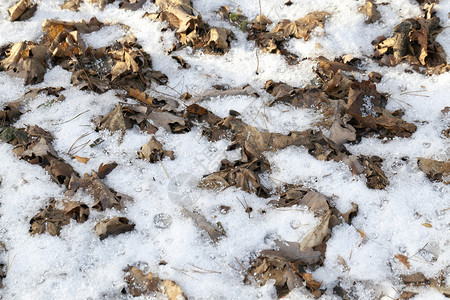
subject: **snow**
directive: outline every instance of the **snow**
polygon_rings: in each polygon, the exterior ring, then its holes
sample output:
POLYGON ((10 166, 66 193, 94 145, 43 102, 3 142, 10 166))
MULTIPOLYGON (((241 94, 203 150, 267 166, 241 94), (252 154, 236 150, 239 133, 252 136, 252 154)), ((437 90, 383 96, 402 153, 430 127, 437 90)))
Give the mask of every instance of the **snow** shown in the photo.
MULTIPOLYGON (((195 182, 204 175, 218 170, 222 159, 236 160, 240 151, 226 151, 231 141, 208 142, 197 126, 190 133, 174 135, 160 130, 154 135, 169 150, 174 150, 176 159, 154 164, 138 159, 137 151, 153 137, 136 129, 127 130, 122 140, 120 135, 94 131, 93 118, 110 112, 120 100, 112 90, 101 95, 80 91, 70 85, 70 73, 56 65, 46 73, 44 82, 34 86, 24 86, 23 81, 0 72, 0 107, 23 96, 28 88, 65 87, 65 101, 52 103, 54 96, 39 96, 26 103, 27 111, 14 126, 38 125, 56 137, 53 144, 58 153, 81 174, 97 169, 100 164, 115 161, 119 166, 104 180, 108 186, 135 199, 121 212, 92 210, 88 221, 81 224, 73 221, 62 229, 60 237, 29 234, 30 219, 53 198, 62 199, 64 189, 52 181, 42 168, 17 159, 10 144, 0 143, 0 239, 8 250, 0 258, 9 267, 0 295, 5 299, 112 299, 122 297, 124 270, 128 265, 136 265, 178 283, 190 299, 274 299, 276 294, 273 286, 244 285, 243 278, 245 274, 238 262, 246 268, 259 251, 275 247, 273 240, 301 241, 320 221, 310 212, 299 209, 273 209, 265 204, 269 201, 233 188, 218 192, 199 189, 195 182), (227 237, 214 245, 182 212, 182 205, 197 209, 211 221, 220 221, 226 231, 227 237), (100 241, 93 229, 98 220, 125 214, 136 226, 134 231, 100 241), (69 156, 70 147, 101 138, 105 141, 96 147, 84 147, 76 155, 91 158, 85 165, 69 156), (153 219, 159 214, 168 214, 173 222, 166 228, 159 228, 153 219), (254 210, 248 216, 240 202, 247 202, 254 210), (232 207, 226 215, 220 212, 220 204, 232 207), (193 271, 197 267, 214 271, 203 273, 193 271)), ((421 272, 428 277, 437 277, 442 270, 448 279, 450 270, 450 247, 449 228, 450 186, 430 181, 417 167, 417 156, 447 161, 450 157, 449 141, 440 135, 449 122, 440 112, 449 103, 450 73, 432 77, 404 71, 410 66, 382 67, 367 61, 364 68, 384 74, 378 90, 389 94, 388 110, 405 110, 404 119, 419 127, 411 138, 396 138, 391 141, 365 137, 358 145, 345 145, 353 154, 378 155, 384 159, 383 168, 391 184, 383 191, 367 189, 363 176, 354 176, 344 163, 317 160, 301 147, 290 147, 267 155, 272 167, 267 183, 274 186, 281 182, 305 185, 331 197, 340 211, 348 211, 355 202, 360 210, 351 224, 335 227, 326 252, 324 266, 313 272, 314 278, 330 289, 337 281, 352 289, 356 299, 397 298, 396 287, 401 286, 398 275, 421 272), (412 257, 410 270, 393 257, 398 253, 412 257), (344 269, 339 256, 348 264, 344 269), (357 229, 365 233, 364 242, 357 229), (433 224, 430 229, 422 223, 433 224)), ((222 5, 229 5, 232 11, 240 9, 251 19, 260 13, 258 1, 194 0, 194 6, 211 25, 218 25, 232 29, 236 37, 229 52, 222 56, 206 55, 188 48, 177 51, 193 68, 179 71, 177 62, 164 53, 176 41, 171 30, 160 32, 164 25, 142 17, 145 11, 154 12, 158 9, 150 0, 137 12, 120 10, 115 3, 102 11, 86 2, 77 13, 59 8, 61 0, 37 0, 39 7, 34 17, 24 22, 10 22, 6 10, 16 1, 5 0, 0 3, 0 46, 25 40, 38 41, 42 36, 41 24, 44 19, 87 20, 94 16, 112 25, 82 36, 87 44, 96 47, 107 46, 130 31, 152 58, 153 68, 167 74, 169 87, 153 85, 151 93, 167 93, 176 97, 187 91, 196 96, 217 83, 234 87, 251 84, 263 97, 239 96, 214 98, 198 103, 223 118, 232 109, 238 111, 245 122, 264 131, 285 133, 309 129, 321 116, 311 109, 299 109, 279 104, 267 108, 270 96, 262 91, 265 82, 270 79, 301 87, 315 79, 313 58, 322 55, 330 59, 346 54, 369 57, 373 50, 371 41, 380 35, 388 35, 402 19, 421 15, 416 1, 393 0, 378 6, 383 20, 367 26, 357 8, 365 1, 342 0, 296 1, 290 8, 275 0, 261 0, 262 12, 275 23, 284 19, 297 19, 312 11, 324 10, 332 14, 323 29, 316 30, 308 41, 291 39, 287 49, 306 59, 294 66, 288 65, 282 56, 262 53, 237 28, 218 20, 214 12, 222 5), (257 50, 259 58, 259 75, 255 74, 257 50), (120 23, 130 26, 128 31, 120 23)), ((437 39, 450 56, 449 1, 441 1, 435 8, 445 29, 437 39)), ((414 299, 441 299, 443 295, 430 288, 423 288, 414 299)), ((311 299, 306 289, 296 289, 287 299, 311 299)), ((78 200, 93 204, 92 196, 81 193, 78 200)), ((334 299, 332 288, 321 299, 334 299)))

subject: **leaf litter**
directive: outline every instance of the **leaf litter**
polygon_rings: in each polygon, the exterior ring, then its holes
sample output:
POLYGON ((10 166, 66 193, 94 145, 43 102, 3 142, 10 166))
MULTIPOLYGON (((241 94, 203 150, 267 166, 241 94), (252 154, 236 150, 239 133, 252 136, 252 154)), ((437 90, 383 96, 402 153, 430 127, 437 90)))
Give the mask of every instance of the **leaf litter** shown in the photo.
MULTIPOLYGON (((161 72, 153 70, 151 57, 131 34, 109 46, 97 49, 87 47, 82 38, 83 34, 95 32, 107 25, 94 18, 89 21, 71 22, 47 19, 41 26, 45 34, 39 43, 23 41, 0 48, 0 68, 9 75, 23 78, 26 84, 40 83, 51 66, 58 65, 71 73, 71 86, 100 94, 116 88, 140 104, 118 103, 110 113, 92 120, 97 131, 121 131, 122 137, 136 126, 142 132, 152 135, 162 131, 168 134, 186 134, 198 126, 202 128, 203 134, 210 142, 229 141, 228 151, 240 151, 240 159, 220 161, 219 170, 205 175, 198 183, 199 187, 223 191, 233 186, 262 198, 270 198, 267 204, 275 209, 301 208, 313 213, 318 220, 317 225, 298 242, 274 240, 276 248, 263 250, 249 261, 245 283, 255 279, 262 285, 272 282, 279 298, 297 288, 304 287, 316 298, 328 292, 314 277, 314 271, 322 267, 326 259, 327 243, 337 226, 350 225, 358 212, 358 206, 353 203, 351 209, 342 214, 335 206, 336 200, 308 187, 288 185, 274 189, 264 179, 272 170, 267 155, 292 146, 304 147, 316 160, 342 162, 348 166, 353 175, 365 175, 367 188, 385 190, 390 181, 384 170, 384 159, 375 155, 353 155, 344 145, 356 145, 366 138, 375 137, 382 139, 411 138, 418 127, 402 119, 404 112, 386 110, 389 96, 376 90, 383 77, 380 73, 371 72, 366 80, 361 79, 360 60, 347 55, 333 60, 318 56, 315 71, 318 81, 298 88, 282 82, 267 81, 264 88, 271 97, 268 108, 282 104, 297 108, 312 108, 323 114, 323 119, 311 129, 284 134, 265 131, 244 122, 237 112, 231 110, 228 116, 222 118, 196 103, 211 101, 219 97, 248 96, 258 98, 261 93, 249 85, 235 88, 217 88, 199 93, 185 102, 166 98, 148 96, 153 81, 164 86, 170 79, 161 72)), ((58 236, 62 228, 73 220, 86 223, 90 213, 88 204, 70 200, 80 189, 92 196, 95 202, 90 208, 100 211, 101 220, 93 228, 100 240, 134 230, 135 224, 126 217, 114 217, 101 213, 112 209, 120 211, 133 201, 131 197, 115 191, 106 184, 105 177, 117 167, 117 163, 101 164, 98 170, 81 176, 53 147, 53 135, 36 125, 25 128, 14 127, 14 123, 26 112, 23 99, 7 103, 0 112, 1 140, 12 145, 18 158, 43 167, 54 181, 64 187, 67 199, 61 202, 51 198, 48 205, 30 220, 30 233, 58 236)), ((439 74, 448 70, 445 53, 435 38, 443 29, 433 10, 433 4, 423 4, 424 17, 405 19, 396 27, 392 38, 379 37, 375 45, 374 59, 382 65, 393 67, 404 60, 413 65, 416 71, 439 74)), ((209 26, 189 0, 155 0, 158 13, 146 13, 144 17, 165 22, 179 40, 167 53, 189 47, 206 53, 223 55, 230 51, 231 42, 235 37, 232 29, 209 26)), ((285 48, 289 38, 308 40, 323 29, 331 14, 324 11, 314 11, 294 21, 286 19, 273 26, 271 21, 261 14, 251 21, 240 11, 235 13, 222 6, 216 13, 246 33, 248 41, 253 41, 265 52, 282 54, 290 64, 299 64, 299 57, 285 48)), ((171 280, 164 280, 134 267, 127 267, 124 280, 128 285, 125 291, 133 296, 164 294, 170 299, 186 298, 180 286, 171 280)), ((216 244, 228 238, 222 224, 209 222, 209 216, 183 208, 183 213, 216 244)), ((448 184, 448 162, 419 157, 418 166, 430 180, 448 184)), ((154 135, 137 153, 138 157, 153 163, 168 157, 174 161, 173 151, 167 151, 154 135)), ((12 21, 22 21, 31 17, 38 6, 31 1, 22 0, 8 10, 12 21)), ((442 284, 442 279, 428 279, 421 273, 402 276, 403 283, 429 285, 446 295, 450 294, 442 284)), ((375 2, 367 1, 359 10, 366 15, 366 24, 377 22, 381 17, 375 2)), ((117 7, 133 11, 141 9, 146 1, 121 1, 117 7)), ((60 8, 76 11, 85 3, 81 0, 67 0, 60 8)), ((65 101, 59 89, 29 91, 57 96, 57 101, 65 101)), ((191 66, 180 55, 172 55, 182 70, 191 66)), ((397 253, 394 257, 410 270, 409 257, 397 253)), ((114 1, 92 1, 102 10, 114 1)), ((73 156, 79 162, 89 165, 89 157, 73 156)), ((358 248, 366 241, 366 233, 355 227, 362 239, 358 248)))

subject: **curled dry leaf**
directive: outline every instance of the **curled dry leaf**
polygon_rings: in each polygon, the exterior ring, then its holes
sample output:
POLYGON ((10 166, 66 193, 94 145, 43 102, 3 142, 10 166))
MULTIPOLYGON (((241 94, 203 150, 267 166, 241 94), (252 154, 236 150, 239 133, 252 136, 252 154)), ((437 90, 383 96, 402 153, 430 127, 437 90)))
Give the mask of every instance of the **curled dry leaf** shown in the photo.
POLYGON ((116 168, 118 164, 115 162, 106 164, 101 163, 100 165, 97 172, 97 176, 101 179, 103 179, 116 168))
POLYGON ((440 161, 424 158, 419 158, 418 163, 419 169, 426 174, 429 179, 433 181, 440 181, 446 184, 450 184, 450 161, 440 161))
POLYGON ((32 17, 33 16, 37 9, 37 4, 34 3, 30 0, 20 0, 20 1, 15 4, 15 5, 8 9, 8 12, 10 16, 10 21, 23 21, 28 19, 32 17))
POLYGON ((113 218, 100 221, 95 225, 95 230, 97 234, 100 238, 102 240, 111 235, 116 235, 134 230, 135 224, 130 223, 128 219, 124 217, 113 217, 113 218))
POLYGON ((381 18, 381 14, 379 12, 377 8, 377 5, 370 0, 366 0, 366 1, 365 5, 361 6, 359 9, 359 11, 365 14, 367 18, 366 19, 365 23, 368 24, 369 24, 373 23, 377 21, 381 18))
POLYGON ((144 159, 150 162, 150 163, 154 163, 160 161, 166 157, 169 157, 172 161, 174 158, 173 151, 170 151, 164 150, 162 144, 153 137, 152 137, 151 141, 145 144, 138 153, 139 154, 139 158, 144 159))
POLYGON ((421 65, 428 68, 432 72, 440 73, 449 70, 444 49, 436 40, 436 36, 443 30, 438 17, 431 17, 431 13, 427 13, 429 18, 420 17, 415 19, 411 18, 404 20, 394 28, 394 37, 380 41, 376 45, 374 57, 380 60, 380 64, 391 66, 395 65, 405 60, 414 66, 417 71, 421 65))
POLYGON ((410 269, 411 266, 407 256, 401 254, 397 254, 396 256, 395 254, 395 258, 399 260, 401 263, 405 265, 407 269, 410 269))
POLYGON ((168 279, 165 280, 161 279, 150 272, 148 274, 144 275, 143 271, 142 271, 136 267, 129 267, 125 270, 126 274, 124 279, 127 284, 130 294, 134 297, 149 295, 153 295, 155 293, 162 293, 166 295, 170 300, 180 300, 187 299, 182 290, 180 286, 174 282, 168 279))
POLYGON ((189 63, 188 63, 180 56, 173 55, 171 56, 182 68, 186 69, 189 69, 191 67, 189 63))
MULTIPOLYGON (((7 103, 4 107, 4 109, 0 111, 0 127, 5 127, 10 125, 20 118, 20 117, 24 112, 22 108, 21 109, 22 103, 21 99, 7 103)), ((3 139, 5 142, 9 142, 3 139)))
POLYGON ((203 46, 205 50, 205 53, 210 54, 222 54, 227 52, 230 46, 231 41, 234 36, 231 30, 223 28, 217 28, 215 27, 210 29, 210 30, 205 38, 207 41, 203 46))

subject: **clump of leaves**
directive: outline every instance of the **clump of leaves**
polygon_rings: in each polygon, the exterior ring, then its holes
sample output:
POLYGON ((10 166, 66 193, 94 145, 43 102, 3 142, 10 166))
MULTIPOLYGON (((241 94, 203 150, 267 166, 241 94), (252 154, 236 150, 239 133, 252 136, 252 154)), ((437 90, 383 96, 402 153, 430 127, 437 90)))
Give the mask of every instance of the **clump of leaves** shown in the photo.
POLYGON ((380 64, 388 66, 394 66, 404 61, 413 65, 415 70, 420 71, 422 67, 427 68, 429 73, 441 73, 447 71, 449 68, 447 64, 446 55, 444 49, 436 40, 437 35, 444 29, 440 24, 440 19, 433 14, 433 5, 431 5, 424 17, 414 19, 410 18, 404 20, 394 28, 394 36, 390 38, 380 38, 375 44, 374 58, 378 60, 380 64))
POLYGON ((46 232, 53 236, 59 236, 60 232, 62 226, 69 224, 71 219, 75 220, 79 223, 83 223, 89 218, 89 207, 83 203, 72 201, 67 201, 62 204, 65 208, 58 208, 57 202, 52 198, 48 206, 33 217, 30 221, 30 235, 38 234, 42 234, 46 232))
MULTIPOLYGON (((321 252, 308 248, 301 250, 299 244, 294 242, 276 241, 275 242, 279 250, 264 250, 253 262, 247 273, 255 278, 260 284, 265 285, 269 279, 274 280, 274 285, 279 298, 286 296, 293 289, 305 286, 309 289, 311 293, 317 297, 321 295, 320 287, 321 283, 316 281, 306 270, 315 266, 321 261, 322 257, 321 252)), ((249 282, 250 278, 247 274, 245 280, 249 282)))
POLYGON ((25 79, 25 84, 33 84, 42 82, 46 71, 46 63, 45 59, 46 57, 47 47, 38 45, 32 42, 20 42, 13 45, 8 49, 5 49, 6 58, 0 61, 0 69, 7 72, 9 75, 25 79))
POLYGON ((179 285, 172 281, 168 279, 163 280, 157 276, 150 272, 144 275, 143 271, 136 267, 130 267, 125 270, 125 277, 124 279, 127 284, 126 290, 134 297, 149 295, 153 296, 158 293, 162 293, 170 300, 176 300, 187 299, 187 298, 179 285))
POLYGON ((150 19, 168 22, 169 28, 176 31, 176 36, 179 41, 168 51, 171 52, 189 46, 195 49, 204 49, 206 54, 223 54, 228 51, 231 41, 234 37, 231 31, 225 28, 211 27, 203 21, 200 14, 195 17, 193 6, 190 0, 156 0, 155 4, 160 7, 160 12, 155 14, 146 14, 150 19))
POLYGON ((252 26, 248 30, 248 35, 247 39, 255 41, 257 46, 264 52, 281 54, 285 57, 289 64, 296 64, 298 61, 298 56, 286 50, 284 46, 287 40, 292 37, 299 39, 308 40, 314 29, 318 27, 324 27, 325 20, 331 14, 321 11, 316 12, 312 12, 307 15, 306 16, 294 21, 286 20, 281 21, 273 30, 267 32, 267 25, 272 23, 268 18, 262 15, 258 15, 255 19, 251 21, 252 26))

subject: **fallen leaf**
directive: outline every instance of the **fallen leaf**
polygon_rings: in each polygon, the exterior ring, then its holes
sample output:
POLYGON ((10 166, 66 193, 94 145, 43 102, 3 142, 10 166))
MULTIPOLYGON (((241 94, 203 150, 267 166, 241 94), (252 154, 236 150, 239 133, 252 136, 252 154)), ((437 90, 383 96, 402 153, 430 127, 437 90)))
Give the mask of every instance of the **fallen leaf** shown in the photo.
POLYGON ((74 189, 78 186, 81 187, 94 197, 94 204, 92 208, 103 211, 110 208, 114 208, 120 211, 124 206, 123 200, 118 194, 118 193, 112 190, 103 183, 94 171, 92 171, 91 174, 85 173, 83 178, 77 179, 72 178, 69 184, 69 189, 74 189))
POLYGON ((326 18, 331 15, 327 12, 321 11, 316 12, 312 12, 306 15, 306 16, 295 21, 284 20, 278 24, 271 32, 275 33, 278 32, 283 32, 284 37, 288 37, 292 36, 298 39, 308 40, 312 31, 318 26, 323 28, 326 18))
POLYGON ((360 247, 365 240, 365 236, 366 237, 364 232, 361 230, 355 227, 355 228, 361 236, 361 240, 362 239, 360 243, 359 242, 358 247, 360 247))
POLYGON ((439 161, 431 159, 423 158, 418 158, 418 165, 420 170, 425 173, 428 178, 433 181, 440 181, 446 184, 450 184, 450 161, 439 161))
POLYGON ((28 19, 32 17, 37 9, 37 4, 34 3, 30 0, 20 0, 20 1, 15 4, 15 5, 8 9, 8 12, 10 16, 10 20, 11 22, 16 21, 23 21, 28 19))
POLYGON ((366 0, 366 1, 365 5, 361 6, 359 9, 359 11, 365 14, 367 18, 365 22, 366 24, 370 24, 375 22, 379 20, 381 18, 381 14, 379 12, 377 8, 377 5, 370 0, 366 0))
POLYGON ((352 126, 348 124, 344 125, 341 118, 337 115, 336 114, 335 120, 332 125, 330 129, 330 139, 338 145, 341 145, 350 141, 355 141, 356 139, 356 129, 352 126))
POLYGON ((160 127, 164 128, 167 132, 177 133, 177 125, 180 126, 186 129, 181 129, 180 133, 191 130, 186 126, 186 123, 184 119, 171 113, 167 112, 152 112, 148 115, 148 119, 152 120, 155 126, 159 128, 160 127))
POLYGON ((7 57, 0 61, 0 68, 7 72, 9 75, 25 79, 25 84, 34 84, 42 82, 44 78, 44 74, 46 73, 46 64, 45 62, 47 47, 38 45, 31 42, 20 42, 13 45, 7 53, 7 57))
POLYGON ((221 237, 225 236, 225 235, 221 229, 217 226, 211 223, 202 215, 198 213, 194 212, 192 212, 184 208, 183 211, 186 216, 189 217, 194 220, 196 226, 205 231, 206 231, 209 236, 213 242, 218 242, 221 237))
POLYGON ((304 250, 307 248, 311 248, 320 245, 323 241, 328 235, 329 233, 329 228, 328 230, 331 213, 329 210, 326 215, 322 217, 319 223, 300 243, 300 250, 304 250))
POLYGON ((118 164, 114 162, 112 163, 105 164, 101 163, 100 165, 97 172, 97 176, 101 179, 103 179, 116 168, 118 164))
POLYGON ((231 41, 234 36, 231 30, 223 28, 217 28, 215 27, 210 29, 210 30, 205 38, 207 40, 203 47, 205 49, 205 53, 210 54, 223 54, 227 52, 229 48, 231 41))
POLYGON ((131 127, 131 124, 124 118, 121 105, 117 105, 115 109, 103 117, 100 123, 99 129, 102 130, 108 129, 111 132, 117 131, 121 131, 123 135, 124 134, 126 129, 131 127))
POLYGON ((158 141, 156 140, 154 136, 153 136, 150 142, 146 143, 145 145, 141 147, 141 150, 137 153, 139 154, 139 158, 144 159, 150 162, 150 163, 154 163, 160 161, 165 157, 169 157, 172 161, 174 158, 173 151, 170 151, 164 150, 162 144, 158 141))
POLYGON ((270 257, 275 257, 286 261, 293 262, 300 264, 311 265, 318 263, 322 254, 318 251, 315 251, 310 248, 305 248, 304 250, 300 250, 300 244, 296 242, 281 241, 275 240, 275 243, 279 249, 277 250, 265 250, 261 251, 262 255, 270 257))
POLYGON ((133 11, 135 11, 141 8, 145 4, 147 0, 122 0, 124 1, 120 3, 119 6, 121 9, 125 9, 133 11))
MULTIPOLYGON (((430 281, 421 273, 412 273, 414 274, 406 275, 400 275, 400 277, 405 284, 408 285, 425 285, 430 283, 430 281)), ((407 256, 404 264, 408 267, 409 263, 407 260, 407 256)), ((403 259, 403 255, 401 255, 401 258, 400 260, 403 264, 403 262, 401 259, 403 259)))
POLYGON ((78 202, 70 201, 66 203, 66 209, 57 209, 57 204, 53 198, 52 198, 49 205, 44 209, 43 209, 30 220, 30 235, 38 234, 42 234, 46 232, 53 236, 59 236, 61 228, 66 225, 70 223, 70 219, 74 219, 78 222, 81 223, 85 222, 88 218, 89 214, 89 209, 86 204, 78 202))
POLYGON ((401 263, 405 265, 408 270, 409 270, 411 266, 407 256, 401 254, 397 254, 396 256, 395 254, 395 258, 399 260, 401 263))
POLYGON ((313 278, 312 274, 308 273, 300 273, 300 275, 306 282, 306 286, 310 288, 311 290, 315 291, 319 289, 322 283, 317 281, 313 278))
POLYGON ((75 155, 75 159, 80 162, 84 164, 86 164, 90 159, 91 158, 81 157, 77 155, 75 155))
POLYGON ((124 271, 126 271, 126 275, 124 279, 128 285, 129 292, 134 297, 149 295, 153 296, 155 292, 162 293, 167 296, 169 300, 180 300, 187 299, 179 285, 169 279, 163 280, 156 276, 150 272, 148 274, 144 275, 143 271, 142 271, 136 267, 129 267, 124 271))
POLYGON ((65 2, 60 6, 62 10, 63 9, 68 9, 74 11, 78 11, 81 3, 84 1, 82 0, 65 0, 65 2))
POLYGON ((182 68, 186 69, 189 69, 191 67, 189 63, 188 63, 180 56, 173 55, 171 56, 182 68))
POLYGON ((115 217, 100 221, 95 225, 95 230, 97 234, 100 238, 102 240, 111 235, 116 235, 134 230, 135 224, 130 223, 128 219, 124 217, 115 217))

